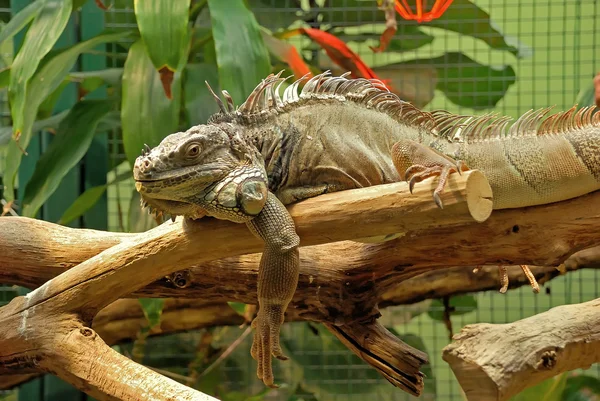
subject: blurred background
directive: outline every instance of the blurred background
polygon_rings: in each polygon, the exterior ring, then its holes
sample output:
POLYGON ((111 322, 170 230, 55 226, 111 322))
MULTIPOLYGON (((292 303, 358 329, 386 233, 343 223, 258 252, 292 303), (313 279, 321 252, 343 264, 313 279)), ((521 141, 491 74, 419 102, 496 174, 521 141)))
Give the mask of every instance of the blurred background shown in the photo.
MULTIPOLYGON (((442 108, 456 113, 479 114, 494 112, 516 117, 531 109, 555 105, 557 110, 593 104, 593 77, 600 69, 600 2, 596 0, 454 0, 443 10, 418 16, 416 1, 336 0, 186 0, 167 3, 158 21, 132 0, 0 0, 0 65, 0 193, 5 214, 30 216, 74 227, 137 232, 153 227, 158 223, 141 211, 129 167, 145 142, 154 147, 167 134, 204 122, 218 108, 204 86, 205 79, 215 88, 227 89, 239 105, 259 81, 273 71, 298 76, 330 70, 336 75, 350 71, 354 77, 379 78, 402 98, 426 110, 442 108), (180 30, 162 39, 161 27, 168 19, 180 30)), ((161 335, 148 335, 161 329, 162 311, 174 311, 191 318, 211 313, 204 305, 173 301, 142 300, 122 303, 122 331, 115 330, 112 340, 117 350, 168 376, 224 400, 406 400, 412 398, 391 385, 351 353, 318 323, 286 323, 282 342, 292 361, 276 364, 275 375, 283 385, 279 390, 265 390, 255 375, 255 364, 249 353, 251 337, 247 328, 236 325, 197 328, 161 335)), ((458 295, 445 300, 432 299, 409 305, 393 305, 382 309, 384 324, 405 341, 429 354, 424 400, 464 400, 461 390, 448 365, 441 358, 441 350, 464 325, 477 322, 503 323, 518 320, 563 304, 581 302, 600 297, 599 270, 583 269, 548 280, 538 295, 525 286, 503 294, 493 291, 458 295), (444 318, 444 303, 451 306, 450 321, 444 318)), ((590 369, 561 375, 517 396, 515 400, 600 400, 600 367, 594 364, 590 369)), ((92 399, 49 374, 24 381, 0 377, 0 400, 39 401, 92 399)), ((0 306, 29 290, 7 283, 0 285, 0 306)), ((245 314, 245 305, 229 304, 230 314, 245 314)), ((435 6, 434 1, 424 2, 425 12, 435 6)))

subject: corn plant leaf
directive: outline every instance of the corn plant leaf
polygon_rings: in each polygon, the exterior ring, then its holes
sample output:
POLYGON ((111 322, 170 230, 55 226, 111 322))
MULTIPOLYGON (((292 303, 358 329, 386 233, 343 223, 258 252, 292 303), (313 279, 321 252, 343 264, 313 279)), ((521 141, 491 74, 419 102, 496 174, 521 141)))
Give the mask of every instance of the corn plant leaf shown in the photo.
POLYGON ((184 96, 185 108, 188 122, 188 126, 206 123, 209 117, 213 114, 219 111, 217 104, 205 84, 206 80, 215 91, 219 91, 218 74, 217 68, 214 64, 202 63, 200 64, 188 64, 184 71, 185 75, 184 80, 184 96))
MULTIPOLYGON (((69 112, 66 110, 48 118, 36 121, 33 123, 32 128, 33 131, 39 131, 45 129, 51 129, 56 130, 61 122, 69 112)), ((6 127, 0 127, 0 147, 8 144, 10 141, 13 128, 11 125, 6 127)))
MULTIPOLYGON (((23 130, 25 109, 29 107, 26 97, 29 81, 36 72, 41 61, 53 47, 67 24, 71 11, 72 4, 71 0, 43 0, 43 6, 37 13, 27 32, 22 46, 15 58, 11 68, 11 73, 9 89, 9 97, 14 127, 13 137, 18 140, 23 130)), ((21 147, 25 149, 26 145, 21 147)))
POLYGON ((130 48, 124 68, 123 77, 121 117, 123 136, 124 149, 128 160, 132 166, 136 158, 140 153, 144 144, 154 147, 167 135, 176 131, 178 127, 178 122, 180 105, 181 81, 181 73, 175 73, 172 86, 173 100, 169 100, 165 97, 159 76, 147 54, 141 41, 137 41, 130 48))
POLYGON ((72 221, 80 217, 92 208, 104 194, 109 186, 117 183, 132 177, 131 172, 127 171, 116 176, 114 180, 104 185, 96 186, 89 188, 80 195, 63 214, 57 223, 58 224, 67 225, 72 221))
POLYGON ((56 189, 65 175, 77 164, 87 151, 90 145, 98 123, 112 108, 115 104, 114 100, 86 100, 76 104, 61 123, 53 140, 48 148, 42 155, 37 163, 32 177, 25 189, 22 215, 28 217, 34 217, 38 210, 56 189))
POLYGON ((259 27, 254 16, 246 7, 243 0, 208 0, 212 23, 212 29, 215 46, 220 85, 222 89, 227 89, 237 104, 241 104, 260 81, 268 75, 271 67, 268 51, 263 41, 259 27))
POLYGON ((37 0, 24 8, 15 15, 13 16, 0 33, 0 43, 12 38, 26 26, 32 20, 37 16, 44 5, 45 0, 37 0))
POLYGON ((4 161, 4 181, 5 189, 4 196, 7 201, 14 201, 14 182, 23 155, 21 149, 26 149, 33 133, 32 127, 40 105, 63 81, 76 62, 79 55, 83 52, 91 49, 100 44, 119 40, 129 35, 131 32, 123 32, 102 34, 73 46, 53 55, 34 75, 27 89, 27 106, 24 111, 21 127, 16 126, 16 120, 13 126, 13 133, 18 130, 22 132, 18 144, 14 141, 8 144, 7 156, 4 161))
POLYGON ((182 59, 187 55, 190 36, 188 29, 188 14, 191 0, 156 0, 152 1, 134 0, 134 8, 138 27, 147 53, 155 68, 159 71, 164 90, 168 98, 172 98, 171 88, 174 72, 178 70, 182 59))
POLYGON ((10 80, 10 69, 11 68, 7 67, 0 71, 0 89, 2 89, 8 87, 10 80))
POLYGON ((63 214, 57 223, 64 225, 68 224, 81 216, 93 207, 103 195, 106 191, 107 185, 101 185, 89 188, 80 195, 63 214))
POLYGON ((158 298, 140 298, 138 300, 142 307, 143 312, 147 320, 150 327, 151 328, 159 324, 161 319, 162 312, 164 304, 164 299, 158 298))

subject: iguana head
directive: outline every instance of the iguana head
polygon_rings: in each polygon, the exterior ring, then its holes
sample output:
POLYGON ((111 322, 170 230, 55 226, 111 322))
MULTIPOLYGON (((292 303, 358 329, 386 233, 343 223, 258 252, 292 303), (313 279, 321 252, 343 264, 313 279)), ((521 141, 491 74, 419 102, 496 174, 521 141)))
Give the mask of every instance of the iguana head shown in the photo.
POLYGON ((155 148, 146 147, 135 161, 133 172, 137 190, 141 194, 142 206, 148 206, 158 214, 181 215, 192 218, 198 218, 208 214, 215 217, 240 222, 248 221, 259 213, 266 202, 268 187, 266 175, 261 157, 255 147, 245 141, 237 124, 225 122, 194 126, 186 131, 169 135, 155 148))

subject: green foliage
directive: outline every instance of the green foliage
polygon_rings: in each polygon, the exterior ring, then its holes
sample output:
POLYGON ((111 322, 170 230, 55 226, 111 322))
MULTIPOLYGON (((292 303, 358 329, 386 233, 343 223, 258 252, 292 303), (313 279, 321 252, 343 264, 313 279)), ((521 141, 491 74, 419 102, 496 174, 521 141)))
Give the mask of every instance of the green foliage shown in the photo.
POLYGON ((91 143, 98 122, 110 111, 114 104, 114 100, 85 100, 76 104, 61 123, 56 136, 47 150, 38 161, 33 176, 26 186, 23 203, 23 215, 27 217, 34 217, 38 210, 56 189, 62 179, 68 172, 85 154, 91 143))
POLYGON ((581 89, 577 97, 575 102, 578 106, 580 108, 587 106, 591 106, 595 105, 595 87, 592 81, 589 85, 581 89))
POLYGON ((211 16, 219 76, 221 87, 227 89, 237 104, 241 104, 259 82, 267 76, 271 69, 268 51, 265 46, 257 23, 251 11, 246 8, 243 0, 230 0, 226 2, 219 0, 208 0, 211 16))
POLYGON ((191 63, 186 66, 184 81, 184 102, 188 126, 205 123, 211 115, 219 111, 218 107, 207 87, 204 81, 208 82, 215 92, 220 88, 219 84, 218 69, 215 64, 207 63, 191 63))
POLYGON ((144 144, 154 147, 167 135, 177 131, 179 123, 181 80, 181 73, 176 73, 171 86, 173 97, 172 101, 166 97, 159 75, 147 54, 142 41, 138 41, 130 47, 123 73, 122 86, 123 97, 121 109, 121 117, 124 149, 131 166, 139 155, 144 144))
POLYGON ((26 26, 31 20, 37 16, 44 5, 44 0, 37 0, 27 6, 13 18, 12 18, 0 33, 0 43, 12 38, 26 26))
POLYGON ((181 61, 187 54, 187 48, 189 43, 188 22, 188 12, 190 5, 190 0, 155 0, 151 1, 134 1, 135 14, 138 26, 147 53, 156 69, 160 70, 165 67, 172 71, 178 70, 181 61))
POLYGON ((564 373, 542 382, 535 386, 526 389, 517 395, 511 398, 511 401, 562 401, 562 394, 565 388, 568 373, 564 373))
MULTIPOLYGON (((23 153, 22 149, 26 148, 33 134, 33 125, 37 115, 38 109, 43 102, 64 80, 82 52, 89 50, 100 44, 121 39, 127 36, 128 32, 117 33, 100 35, 86 41, 77 44, 65 50, 51 56, 35 74, 27 88, 27 106, 21 119, 21 128, 14 122, 13 133, 20 130, 21 136, 18 142, 14 141, 9 142, 6 154, 3 179, 5 184, 4 196, 9 201, 14 200, 14 184, 23 153)), ((14 73, 14 66, 11 77, 14 73)), ((15 106, 11 102, 11 107, 15 106)), ((61 157, 65 154, 61 153, 61 157)))
MULTIPOLYGON (((44 57, 52 48, 65 28, 71 13, 71 0, 37 0, 43 3, 35 14, 33 21, 27 32, 22 46, 15 58, 11 67, 11 73, 9 91, 11 109, 15 130, 13 136, 17 139, 22 133, 24 125, 24 115, 27 104, 26 99, 27 88, 30 79, 36 72, 38 66, 44 57)), ((20 12, 31 13, 30 9, 27 7, 20 12)), ((25 22, 18 25, 25 25, 25 22)))
POLYGON ((600 380, 597 378, 570 372, 565 372, 524 390, 522 392, 511 398, 511 401, 596 401, 600 399, 600 380))
POLYGON ((600 379, 594 377, 583 375, 572 375, 568 377, 562 394, 561 401, 596 401, 600 400, 600 379))
MULTIPOLYGON (((462 295, 451 297, 449 300, 450 316, 466 314, 471 312, 477 309, 477 300, 472 295, 462 295)), ((441 300, 432 300, 428 313, 429 317, 438 321, 444 321, 444 306, 441 300)))

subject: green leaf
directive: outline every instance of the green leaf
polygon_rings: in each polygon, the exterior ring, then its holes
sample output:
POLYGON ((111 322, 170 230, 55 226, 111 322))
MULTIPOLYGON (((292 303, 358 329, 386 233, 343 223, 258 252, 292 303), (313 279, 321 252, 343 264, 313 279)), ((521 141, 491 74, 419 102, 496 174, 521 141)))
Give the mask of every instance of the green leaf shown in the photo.
POLYGON ((208 64, 204 63, 200 64, 187 64, 184 71, 184 100, 188 123, 187 125, 205 124, 210 116, 219 111, 217 104, 206 86, 204 80, 208 82, 216 93, 219 93, 218 71, 214 64, 208 64))
POLYGON ((81 194, 63 214, 57 223, 58 224, 66 225, 81 216, 93 207, 103 195, 108 187, 109 186, 132 177, 132 173, 128 171, 115 177, 115 179, 105 185, 101 185, 89 188, 81 194))
POLYGON ((244 316, 246 308, 246 304, 237 302, 228 302, 228 304, 238 315, 243 316, 244 316))
MULTIPOLYGON (((61 122, 65 117, 69 113, 69 109, 48 118, 40 120, 34 122, 32 126, 32 131, 36 132, 41 130, 48 129, 56 130, 61 122)), ((8 144, 11 138, 12 131, 13 129, 11 125, 6 127, 0 127, 0 147, 8 144)))
POLYGON ((0 72, 0 89, 2 89, 8 87, 10 80, 10 68, 8 67, 3 69, 0 72))
POLYGON ((89 91, 93 87, 97 87, 99 86, 96 81, 109 86, 120 86, 123 73, 123 68, 109 68, 95 71, 73 72, 69 73, 69 78, 73 81, 78 82, 85 89, 89 91))
POLYGON ((164 299, 160 298, 140 298, 138 300, 142 307, 143 312, 149 324, 150 328, 154 327, 160 324, 161 317, 164 304, 164 299))
POLYGON ((109 112, 114 105, 114 100, 86 100, 76 104, 62 122, 58 129, 57 134, 46 151, 38 161, 32 177, 25 189, 22 216, 34 217, 38 210, 56 189, 65 175, 76 165, 85 154, 92 141, 96 126, 101 118, 109 112))
POLYGON ((181 73, 176 73, 172 84, 173 100, 167 99, 164 95, 162 86, 159 76, 145 51, 142 41, 138 41, 130 48, 124 69, 123 77, 121 120, 122 124, 124 149, 131 166, 139 155, 143 146, 147 144, 151 147, 157 146, 165 136, 177 131, 179 115, 181 84, 181 73))
POLYGON ((496 66, 489 66, 483 65, 458 52, 449 52, 439 57, 430 59, 418 59, 386 66, 387 69, 392 67, 400 69, 405 68, 429 69, 435 67, 437 74, 437 89, 443 91, 449 100, 460 106, 478 109, 492 108, 504 97, 510 86, 516 82, 516 75, 514 70, 510 65, 496 66))
POLYGON ((578 108, 589 106, 595 106, 595 87, 592 81, 588 86, 580 90, 578 94, 575 102, 578 106, 578 108))
POLYGON ((564 373, 544 381, 532 387, 527 388, 520 393, 510 399, 512 401, 560 401, 565 387, 568 374, 568 372, 564 373))
MULTIPOLYGON (((459 296, 451 297, 449 301, 449 306, 454 309, 450 313, 451 316, 462 315, 473 311, 477 309, 477 300, 473 296, 467 295, 461 295, 459 296)), ((433 300, 428 311, 428 314, 433 320, 444 321, 444 306, 441 300, 433 300)))
POLYGON ((452 4, 440 18, 424 24, 424 26, 431 26, 456 32, 465 35, 470 36, 483 41, 494 49, 507 51, 520 58, 532 57, 533 52, 532 48, 522 43, 516 38, 502 33, 498 25, 491 20, 490 15, 472 2, 468 0, 454 0, 452 4))
MULTIPOLYGON (((15 141, 9 142, 4 168, 5 200, 10 201, 14 200, 14 184, 18 169, 21 162, 22 154, 21 149, 26 149, 33 134, 33 123, 35 119, 40 105, 63 81, 81 53, 91 49, 100 44, 107 42, 116 41, 130 35, 128 32, 102 34, 77 44, 54 55, 40 68, 33 77, 27 89, 27 105, 23 118, 21 130, 22 134, 18 145, 15 141)), ((19 130, 15 123, 13 131, 19 130)))
POLYGON ((48 96, 44 100, 38 107, 37 118, 42 118, 42 119, 50 117, 53 113, 55 107, 63 92, 70 82, 67 80, 63 80, 53 92, 48 96))
POLYGON ((596 401, 600 399, 600 379, 591 376, 581 375, 572 375, 567 378, 566 384, 560 401, 596 401))
POLYGON ((219 75, 220 87, 229 91, 236 104, 241 104, 261 80, 267 77, 270 71, 270 61, 268 51, 264 44, 258 25, 254 16, 246 7, 243 0, 208 0, 211 15, 212 25, 219 75))
MULTIPOLYGON (((400 21, 399 22, 394 37, 387 46, 386 52, 390 52, 401 53, 415 50, 433 42, 434 37, 424 32, 419 26, 404 24, 400 21)), ((372 45, 377 46, 379 43, 379 38, 371 35, 363 34, 347 34, 344 29, 337 29, 332 32, 336 35, 344 34, 344 40, 346 43, 350 42, 363 43, 369 40, 373 41, 372 45)))
POLYGON ((81 194, 62 215, 57 224, 65 225, 78 218, 92 208, 103 195, 106 191, 107 185, 100 185, 88 189, 81 194))
POLYGON ((158 71, 165 67, 172 71, 177 70, 183 57, 187 56, 187 47, 189 43, 188 26, 188 14, 191 0, 155 0, 151 1, 141 0, 134 0, 134 8, 138 27, 147 52, 154 66, 158 71))
MULTIPOLYGON (((9 89, 9 96, 11 107, 11 113, 15 130, 13 137, 18 137, 24 129, 24 120, 25 108, 29 108, 28 100, 26 99, 27 89, 30 80, 36 71, 42 59, 52 48, 65 28, 71 13, 72 0, 44 0, 42 9, 38 11, 36 16, 28 30, 21 48, 16 56, 12 65, 9 89)), ((28 141, 20 147, 26 148, 28 141)))
POLYGON ((37 0, 24 8, 11 18, 4 28, 0 34, 0 43, 12 38, 26 26, 31 20, 37 16, 44 5, 45 0, 37 0))

